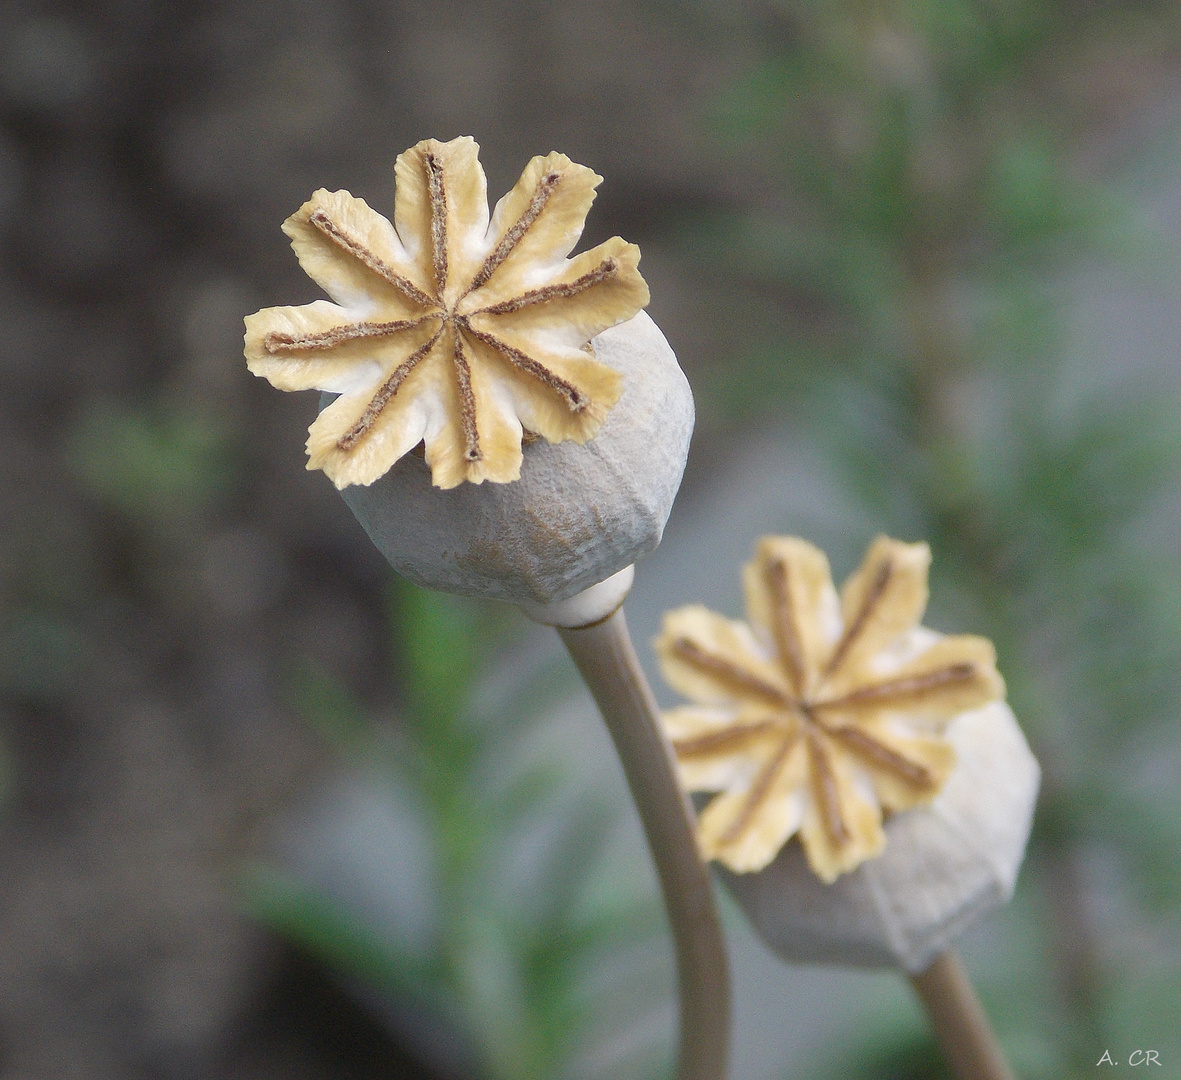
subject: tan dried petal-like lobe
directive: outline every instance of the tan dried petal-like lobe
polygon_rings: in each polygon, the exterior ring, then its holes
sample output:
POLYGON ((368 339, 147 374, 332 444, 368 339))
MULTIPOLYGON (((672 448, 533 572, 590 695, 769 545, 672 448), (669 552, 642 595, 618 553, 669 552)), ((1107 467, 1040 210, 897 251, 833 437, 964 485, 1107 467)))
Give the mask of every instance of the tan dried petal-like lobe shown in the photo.
POLYGON ((246 317, 245 355, 250 372, 267 379, 279 390, 323 389, 338 393, 357 393, 376 386, 383 373, 402 358, 406 346, 397 334, 413 331, 418 320, 356 322, 347 310, 325 300, 301 306, 268 308, 246 317))
POLYGON ((831 781, 820 775, 814 761, 812 767, 812 797, 807 802, 800 828, 800 838, 810 866, 820 879, 828 884, 866 860, 880 854, 885 845, 885 835, 881 821, 881 810, 868 799, 853 782, 852 772, 845 757, 825 746, 831 760, 831 781), (838 841, 834 833, 832 812, 825 813, 825 807, 831 802, 838 810, 846 837, 843 843, 838 841))
POLYGON ((440 355, 443 345, 438 329, 425 324, 415 336, 401 342, 395 362, 387 363, 377 383, 358 392, 343 394, 322 411, 309 429, 307 469, 323 469, 339 488, 352 484, 369 484, 386 470, 389 456, 406 454, 433 431, 445 427, 445 407, 450 388, 449 371, 440 355), (382 394, 385 386, 388 400, 370 421, 374 399, 382 394), (400 377, 405 392, 389 393, 390 385, 400 377), (366 434, 353 444, 350 436, 363 428, 366 434))
POLYGON ((766 866, 800 827, 805 811, 805 802, 797 796, 806 776, 806 750, 802 739, 788 744, 764 749, 758 760, 760 767, 750 786, 742 790, 726 792, 712 800, 699 818, 699 844, 704 858, 718 860, 735 872, 754 872, 766 866))
POLYGON ((752 753, 756 755, 782 742, 785 730, 782 720, 763 709, 749 706, 733 710, 696 706, 684 706, 664 712, 665 729, 674 749, 682 782, 691 791, 722 791, 753 779, 752 753))
POLYGON ((954 749, 945 739, 928 736, 900 735, 881 722, 860 724, 853 730, 860 738, 844 742, 838 734, 834 739, 872 775, 874 791, 884 808, 897 811, 928 804, 936 797, 950 775, 956 760, 954 749))
POLYGON ((869 674, 852 689, 827 695, 819 706, 825 718, 844 716, 855 717, 863 721, 884 713, 904 713, 912 719, 945 723, 958 714, 1004 696, 1004 682, 995 667, 995 649, 988 639, 972 635, 957 635, 939 638, 914 658, 886 674, 869 674))
POLYGON ((470 283, 474 290, 493 282, 501 297, 531 289, 561 265, 581 236, 586 216, 594 199, 595 188, 603 181, 593 170, 577 164, 560 152, 532 158, 514 188, 499 201, 493 213, 489 230, 492 241, 488 258, 470 283))
POLYGON ((618 401, 623 389, 622 376, 581 349, 560 349, 523 337, 507 326, 487 333, 474 319, 467 338, 474 353, 484 359, 484 369, 496 373, 499 383, 515 404, 517 416, 526 428, 552 442, 572 440, 581 444, 596 435, 610 408, 618 401))
POLYGON ((305 273, 336 302, 361 314, 380 308, 385 318, 412 318, 422 314, 430 292, 430 278, 421 274, 388 220, 347 191, 319 190, 282 224, 283 231, 291 238, 292 246, 305 273))
POLYGON ((830 654, 839 624, 838 602, 826 555, 812 544, 795 537, 764 537, 758 542, 755 558, 744 567, 743 578, 747 612, 752 624, 760 628, 775 645, 796 696, 812 695, 820 670, 830 654))
POLYGON ((827 684, 835 689, 850 686, 861 681, 866 661, 892 644, 919 623, 927 604, 927 573, 930 561, 930 549, 925 543, 908 544, 880 536, 872 542, 860 567, 846 582, 841 591, 842 632, 826 665, 827 684))
POLYGON ((431 292, 450 306, 466 290, 487 253, 489 219, 485 173, 478 159, 478 146, 471 137, 462 137, 443 143, 433 139, 423 141, 401 154, 396 160, 395 227, 409 250, 421 275, 432 284, 431 292), (437 243, 444 245, 445 282, 438 282, 436 273, 437 243), (438 215, 440 190, 445 211, 440 221, 438 215), (436 196, 432 199, 432 174, 435 178, 436 196))
POLYGON ((717 615, 701 605, 689 605, 664 614, 661 633, 653 643, 667 682, 682 695, 700 704, 722 704, 736 700, 784 701, 791 689, 783 675, 770 658, 763 659, 761 647, 745 624, 717 615))
MULTIPOLYGON (((472 447, 463 425, 446 424, 426 438, 426 460, 431 469, 433 482, 440 489, 450 489, 464 482, 482 483, 486 480, 499 483, 510 482, 519 478, 523 458, 521 446, 522 426, 513 409, 511 400, 485 366, 470 362, 472 354, 465 346, 470 384, 472 416, 475 422, 480 457, 474 460, 469 457, 472 447)), ((447 411, 450 415, 464 414, 463 385, 453 379, 447 390, 450 396, 447 411)))
POLYGON ((493 334, 506 320, 518 334, 534 335, 575 348, 648 304, 649 289, 638 271, 639 248, 615 236, 591 250, 557 263, 550 274, 524 289, 512 274, 496 274, 486 286, 467 295, 456 309, 493 334))

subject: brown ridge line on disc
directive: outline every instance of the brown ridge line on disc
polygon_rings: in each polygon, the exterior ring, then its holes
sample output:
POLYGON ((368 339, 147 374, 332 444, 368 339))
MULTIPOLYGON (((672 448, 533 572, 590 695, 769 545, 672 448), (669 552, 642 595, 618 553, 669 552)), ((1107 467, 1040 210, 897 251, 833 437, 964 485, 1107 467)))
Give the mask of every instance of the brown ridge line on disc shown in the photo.
POLYGON ((709 652, 686 637, 675 639, 671 647, 673 653, 680 659, 700 672, 712 676, 733 690, 755 695, 787 708, 794 708, 795 704, 781 689, 742 668, 728 659, 709 652))
POLYGON ((839 791, 836 778, 827 748, 822 745, 820 738, 815 732, 809 732, 808 744, 813 770, 817 802, 825 828, 836 847, 843 847, 851 838, 840 807, 839 791))
POLYGON ((463 331, 497 351, 515 366, 543 383, 555 391, 565 400, 570 411, 574 413, 582 412, 589 403, 589 399, 575 386, 548 369, 543 364, 491 334, 474 327, 465 319, 458 320, 463 331))
POLYGON ((453 329, 453 359, 460 396, 461 414, 461 421, 465 442, 464 459, 471 464, 484 459, 479 443, 475 397, 471 382, 471 370, 463 351, 462 335, 453 329))
POLYGON ((856 617, 844 631, 825 669, 825 675, 831 675, 837 670, 855 641, 864 630, 867 623, 883 597, 893 572, 893 561, 887 558, 879 568, 869 592, 856 617))
POLYGON ((789 566, 781 559, 773 559, 766 568, 765 579, 773 599, 773 628, 780 657, 799 694, 805 693, 803 647, 798 635, 793 602, 790 589, 789 566))
POLYGON ((428 315, 418 319, 393 321, 384 323, 362 322, 334 328, 320 333, 298 337, 271 331, 264 337, 264 348, 270 354, 303 350, 326 350, 346 341, 389 336, 418 326, 428 315))
POLYGON ((859 728, 844 725, 844 727, 826 729, 828 734, 844 743, 849 748, 877 765, 894 773, 905 781, 917 787, 930 788, 935 784, 934 778, 927 768, 882 743, 859 728))
POLYGON ((737 841, 749 827, 760 808, 766 801, 793 748, 799 740, 799 735, 794 733, 785 739, 776 753, 759 772, 747 793, 738 813, 719 839, 721 844, 730 845, 737 841))
POLYGON ((473 313, 494 315, 512 313, 531 305, 544 303, 554 299, 573 297, 616 274, 618 269, 617 261, 612 258, 605 260, 602 264, 571 282, 553 284, 525 292, 521 296, 500 302, 473 313))
POLYGON ((711 755, 741 749, 749 743, 770 732, 783 729, 783 725, 775 720, 768 719, 747 724, 734 725, 721 730, 682 739, 673 740, 672 744, 676 755, 680 758, 711 755))
POLYGON ((813 702, 811 708, 818 710, 847 708, 865 704, 874 704, 923 693, 953 684, 971 681, 978 673, 978 667, 972 662, 963 662, 929 672, 870 685, 854 690, 835 699, 813 702))
POLYGON ((466 291, 465 296, 483 286, 509 255, 539 216, 552 195, 562 177, 560 173, 551 172, 540 179, 528 205, 520 217, 505 233, 495 248, 488 256, 466 291))
POLYGON ((389 377, 381 386, 353 427, 336 442, 340 450, 347 452, 352 450, 371 428, 384 408, 395 395, 407 376, 429 353, 441 336, 444 327, 440 326, 433 336, 396 367, 389 377))
POLYGON ((358 259, 365 266, 394 286, 406 296, 417 303, 427 307, 438 307, 437 301, 428 295, 353 238, 336 224, 323 209, 317 209, 308 217, 311 224, 340 247, 358 259))
POLYGON ((428 177, 428 184, 431 213, 432 260, 438 296, 442 298, 446 289, 448 266, 447 239, 447 198, 444 183, 444 169, 434 152, 427 152, 424 156, 428 177))

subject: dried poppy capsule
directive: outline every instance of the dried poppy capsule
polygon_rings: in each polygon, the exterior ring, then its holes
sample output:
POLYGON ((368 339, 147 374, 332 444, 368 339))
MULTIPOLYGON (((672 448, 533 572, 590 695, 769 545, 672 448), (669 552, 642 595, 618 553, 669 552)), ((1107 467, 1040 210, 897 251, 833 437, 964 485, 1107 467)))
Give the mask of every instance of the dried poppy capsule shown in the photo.
POLYGON ((969 921, 1010 895, 1025 846, 1038 782, 1038 768, 1006 704, 990 642, 969 635, 943 636, 919 625, 927 600, 928 547, 879 537, 838 597, 823 553, 801 539, 764 537, 744 574, 749 624, 730 621, 697 606, 669 612, 656 645, 667 680, 696 704, 667 711, 663 716, 687 790, 721 792, 704 808, 698 828, 702 853, 721 862, 735 894, 766 941, 786 959, 897 965, 921 971, 969 921))
POLYGON ((398 157, 393 224, 346 192, 319 191, 284 225, 305 271, 333 298, 300 307, 267 309, 247 318, 246 354, 250 370, 286 390, 317 388, 333 395, 310 430, 308 467, 324 469, 375 542, 399 573, 424 586, 539 605, 564 599, 616 573, 658 544, 682 474, 693 422, 692 394, 663 335, 641 310, 648 300, 635 246, 616 238, 569 259, 601 177, 558 153, 535 158, 490 216, 475 141, 464 137, 447 143, 425 140, 398 157))
POLYGON ((788 961, 902 968, 912 974, 922 972, 972 924, 1010 899, 1024 854, 1039 784, 1040 770, 1007 704, 998 701, 956 717, 945 731, 957 761, 939 795, 928 806, 893 815, 885 821, 885 851, 827 886, 811 871, 800 845, 787 845, 763 871, 753 874, 722 873, 763 940, 788 961))

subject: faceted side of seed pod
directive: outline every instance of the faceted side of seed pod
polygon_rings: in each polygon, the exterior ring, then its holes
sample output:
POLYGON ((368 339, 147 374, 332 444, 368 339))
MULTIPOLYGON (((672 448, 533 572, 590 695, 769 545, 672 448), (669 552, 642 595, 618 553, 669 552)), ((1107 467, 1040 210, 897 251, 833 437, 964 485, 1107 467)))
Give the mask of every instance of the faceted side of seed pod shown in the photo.
POLYGON ((1007 704, 996 702, 956 717, 946 732, 957 753, 957 765, 943 790, 930 806, 895 814, 885 825, 887 840, 884 853, 826 886, 811 872, 799 843, 790 843, 764 871, 744 875, 720 872, 762 939, 784 960, 870 967, 899 966, 911 973, 922 971, 972 923, 1010 899, 1028 838, 1040 776, 1039 768, 1007 704))
POLYGON ((695 416, 690 388, 666 339, 649 316, 644 312, 592 339, 595 358, 624 375, 624 391, 596 437, 585 443, 536 441, 525 446, 520 480, 507 484, 466 484, 445 491, 432 486, 430 471, 420 456, 408 454, 371 486, 349 486, 340 492, 376 546, 398 572, 420 585, 454 593, 543 605, 565 599, 611 576, 657 546, 682 478, 695 416))

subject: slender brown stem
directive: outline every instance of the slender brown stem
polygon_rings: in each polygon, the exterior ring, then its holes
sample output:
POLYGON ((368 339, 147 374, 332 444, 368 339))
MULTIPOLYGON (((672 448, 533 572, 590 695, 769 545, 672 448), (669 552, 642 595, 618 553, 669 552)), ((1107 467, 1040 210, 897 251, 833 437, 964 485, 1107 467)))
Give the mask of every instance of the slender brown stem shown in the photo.
POLYGON ((613 740, 644 827, 661 885, 675 943, 679 986, 681 1029, 678 1080, 724 1080, 727 1068, 729 1013, 729 977, 723 938, 709 875, 696 846, 691 808, 676 779, 673 754, 661 730, 657 706, 632 645, 621 608, 605 620, 588 627, 557 629, 600 709, 613 740))
POLYGON ((953 1071, 960 1080, 1015 1080, 968 975, 956 952, 949 949, 939 955, 925 971, 910 976, 910 980, 927 1012, 938 1040, 953 1071))

